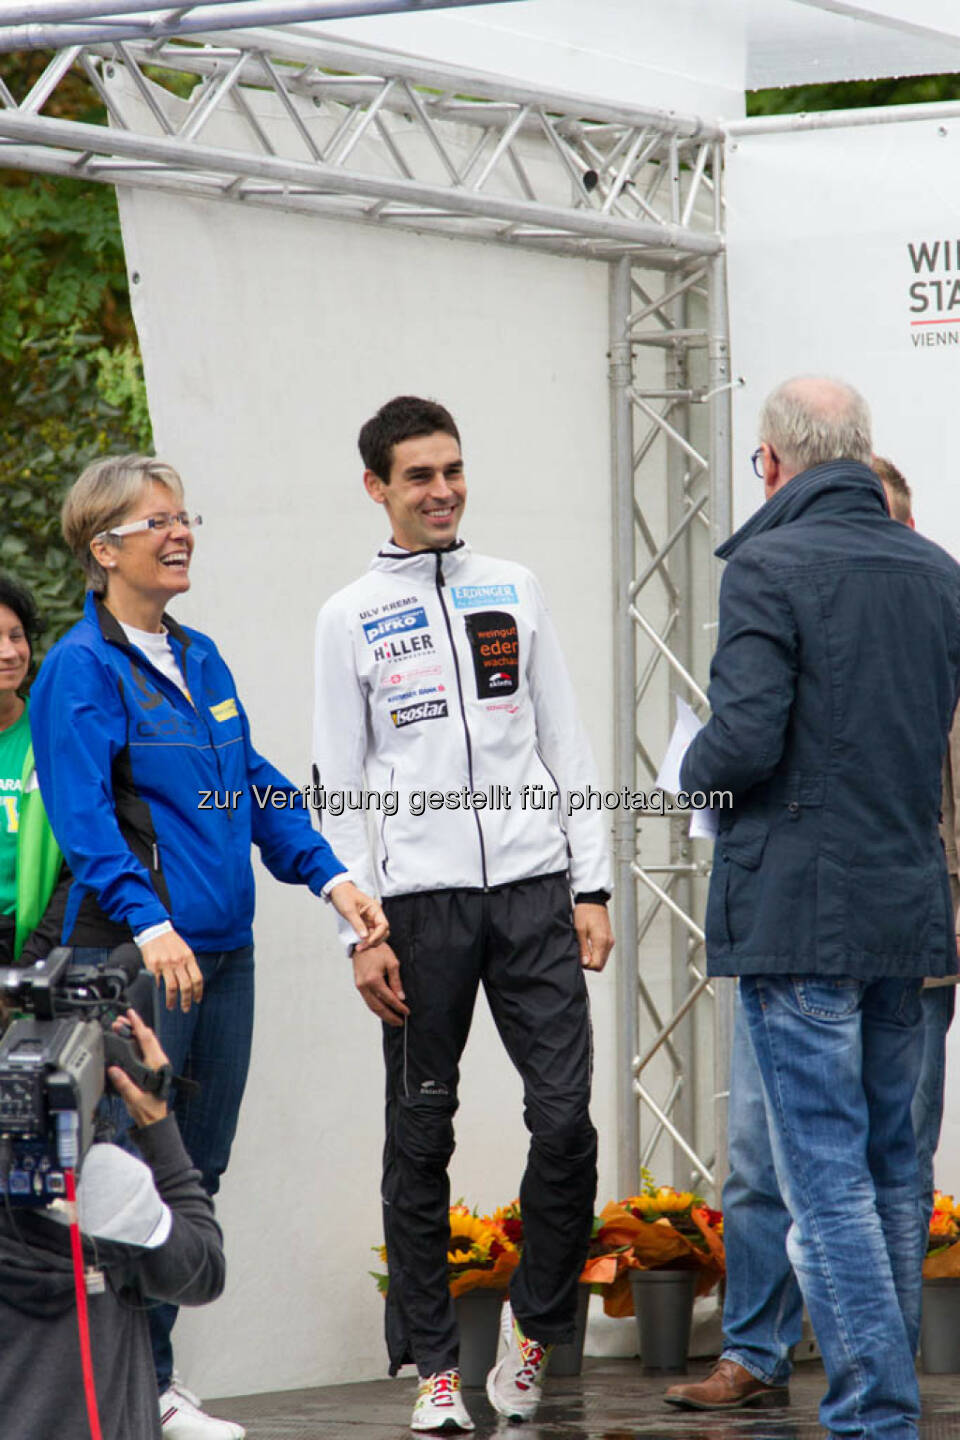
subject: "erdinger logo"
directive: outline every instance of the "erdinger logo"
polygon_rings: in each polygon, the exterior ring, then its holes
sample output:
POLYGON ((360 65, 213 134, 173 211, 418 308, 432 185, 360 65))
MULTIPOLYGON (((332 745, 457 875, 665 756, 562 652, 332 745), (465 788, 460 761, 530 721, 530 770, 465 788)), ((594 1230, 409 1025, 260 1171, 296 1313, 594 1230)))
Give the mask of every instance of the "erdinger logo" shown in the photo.
POLYGON ((428 621, 423 607, 415 607, 410 609, 384 616, 376 620, 364 623, 363 628, 367 643, 373 643, 386 637, 426 628, 428 621))
POLYGON ((519 644, 517 623, 514 616, 502 611, 482 611, 465 617, 464 622, 473 657, 478 699, 485 700, 515 693, 519 682, 519 644))
POLYGON ((490 604, 518 604, 517 590, 513 584, 496 584, 483 586, 455 586, 450 589, 456 609, 467 609, 490 604))
POLYGON ((403 728, 421 721, 447 717, 448 711, 447 704, 445 700, 425 701, 389 711, 391 718, 396 728, 403 728))

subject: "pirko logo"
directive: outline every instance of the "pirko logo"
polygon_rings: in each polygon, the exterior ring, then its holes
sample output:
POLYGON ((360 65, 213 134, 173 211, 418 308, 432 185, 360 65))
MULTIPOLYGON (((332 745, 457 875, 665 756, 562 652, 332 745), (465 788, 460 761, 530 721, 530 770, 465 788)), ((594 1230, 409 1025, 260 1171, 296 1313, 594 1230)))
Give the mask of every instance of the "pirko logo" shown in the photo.
POLYGON ((386 637, 425 628, 428 624, 424 607, 415 607, 410 609, 384 616, 379 619, 364 623, 363 628, 367 643, 373 643, 386 637))

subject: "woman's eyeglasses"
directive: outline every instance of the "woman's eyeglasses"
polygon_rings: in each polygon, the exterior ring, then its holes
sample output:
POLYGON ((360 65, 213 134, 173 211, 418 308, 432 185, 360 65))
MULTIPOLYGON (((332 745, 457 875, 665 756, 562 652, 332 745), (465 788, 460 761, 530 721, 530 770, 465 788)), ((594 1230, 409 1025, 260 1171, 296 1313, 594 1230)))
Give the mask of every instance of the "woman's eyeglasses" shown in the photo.
POLYGON ((104 540, 149 530, 165 533, 176 527, 192 529, 202 525, 201 515, 190 516, 186 511, 171 513, 163 513, 117 526, 99 533, 92 538, 96 540, 104 540))

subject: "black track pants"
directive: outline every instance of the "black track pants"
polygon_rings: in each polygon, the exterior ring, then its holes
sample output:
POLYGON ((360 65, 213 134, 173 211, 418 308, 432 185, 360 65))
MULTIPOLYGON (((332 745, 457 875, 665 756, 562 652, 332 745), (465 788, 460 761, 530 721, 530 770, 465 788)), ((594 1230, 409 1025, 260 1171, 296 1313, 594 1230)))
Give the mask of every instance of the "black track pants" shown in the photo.
POLYGON ((386 1312, 387 1342, 392 1374, 404 1363, 415 1362, 423 1376, 457 1365, 458 1336, 447 1276, 449 1184, 446 1169, 454 1148, 453 1117, 457 1108, 458 1065, 470 1028, 478 986, 482 983, 500 1036, 524 1083, 524 1119, 532 1138, 520 1193, 525 1230, 524 1256, 511 1284, 512 1306, 523 1331, 545 1344, 572 1339, 578 1280, 590 1235, 596 1186, 596 1134, 588 1112, 592 1059, 588 1002, 565 875, 549 875, 483 892, 452 890, 413 894, 384 901, 410 1014, 402 1028, 383 1026, 387 1083, 386 1134, 382 1196, 390 1281, 386 1312))

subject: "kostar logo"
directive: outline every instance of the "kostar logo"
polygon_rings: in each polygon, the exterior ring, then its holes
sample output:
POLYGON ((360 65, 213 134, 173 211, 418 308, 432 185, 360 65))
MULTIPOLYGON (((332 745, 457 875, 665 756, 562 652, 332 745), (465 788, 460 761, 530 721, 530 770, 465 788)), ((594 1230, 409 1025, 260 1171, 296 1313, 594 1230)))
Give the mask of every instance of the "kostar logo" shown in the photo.
POLYGON ((436 701, 425 701, 390 711, 391 718, 396 728, 403 728, 422 721, 447 717, 448 711, 446 699, 436 701))

